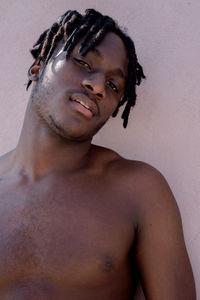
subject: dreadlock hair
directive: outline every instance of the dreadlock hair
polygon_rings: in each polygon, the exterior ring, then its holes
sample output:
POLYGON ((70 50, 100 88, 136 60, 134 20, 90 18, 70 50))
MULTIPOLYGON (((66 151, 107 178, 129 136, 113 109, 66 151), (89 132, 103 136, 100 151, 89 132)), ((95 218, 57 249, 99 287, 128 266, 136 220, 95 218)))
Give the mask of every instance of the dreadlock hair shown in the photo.
MULTIPOLYGON (((128 76, 126 82, 125 90, 124 94, 112 116, 115 117, 118 112, 120 107, 126 102, 126 106, 121 116, 123 120, 123 127, 126 128, 131 107, 135 106, 136 96, 136 85, 140 85, 142 79, 145 78, 142 67, 138 62, 134 44, 130 37, 128 37, 126 33, 121 30, 116 22, 112 18, 105 16, 93 9, 87 9, 84 15, 82 15, 76 11, 70 10, 58 18, 58 20, 49 28, 42 33, 30 51, 32 55, 37 61, 37 65, 42 61, 47 64, 60 40, 64 38, 65 43, 64 47, 64 51, 66 51, 66 59, 68 59, 72 51, 80 39, 84 37, 79 49, 79 52, 84 56, 92 49, 103 40, 107 32, 111 32, 115 33, 120 37, 124 44, 127 52, 128 60, 128 76)), ((27 90, 32 82, 30 79, 27 85, 27 90)))

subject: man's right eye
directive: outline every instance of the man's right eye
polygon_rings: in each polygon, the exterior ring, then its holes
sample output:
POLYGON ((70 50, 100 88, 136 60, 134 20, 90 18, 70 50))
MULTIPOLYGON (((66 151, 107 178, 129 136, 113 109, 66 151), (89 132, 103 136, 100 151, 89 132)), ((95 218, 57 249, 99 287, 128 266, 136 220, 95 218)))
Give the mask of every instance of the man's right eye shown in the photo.
POLYGON ((89 64, 83 60, 82 59, 74 58, 73 58, 77 63, 81 65, 90 70, 91 70, 91 68, 89 64))

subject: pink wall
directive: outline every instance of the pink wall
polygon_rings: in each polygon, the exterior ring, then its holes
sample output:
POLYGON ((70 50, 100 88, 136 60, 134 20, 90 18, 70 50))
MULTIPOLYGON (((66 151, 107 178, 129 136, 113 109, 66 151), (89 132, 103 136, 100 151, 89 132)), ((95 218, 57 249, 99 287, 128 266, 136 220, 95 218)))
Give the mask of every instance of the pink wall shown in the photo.
POLYGON ((93 7, 116 18, 121 24, 129 29, 129 33, 135 40, 139 60, 144 67, 147 79, 138 90, 138 102, 132 113, 129 124, 128 129, 123 129, 120 117, 110 120, 103 130, 96 136, 95 142, 115 149, 127 158, 142 160, 147 162, 158 168, 166 177, 175 195, 182 215, 185 238, 196 281, 198 294, 200 299, 200 165, 200 103, 199 99, 200 91, 199 79, 200 75, 199 61, 200 45, 200 36, 199 32, 200 22, 200 0, 142 0, 138 1, 126 0, 121 1, 113 0, 94 1, 90 0, 59 0, 55 1, 49 0, 0 0, 0 27, 1 45, 0 49, 1 65, 0 80, 1 84, 0 95, 1 106, 0 113, 0 155, 15 147, 21 128, 25 109, 29 93, 25 92, 26 75, 27 69, 33 60, 27 51, 35 41, 39 33, 47 27, 61 14, 68 9, 77 9, 82 11, 88 7, 93 7))

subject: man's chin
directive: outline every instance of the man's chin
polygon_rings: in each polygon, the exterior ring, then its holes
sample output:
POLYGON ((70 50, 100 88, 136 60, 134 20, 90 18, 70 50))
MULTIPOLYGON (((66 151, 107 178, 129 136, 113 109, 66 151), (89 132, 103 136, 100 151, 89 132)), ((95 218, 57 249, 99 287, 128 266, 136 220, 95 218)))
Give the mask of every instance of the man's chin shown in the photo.
POLYGON ((57 120, 51 115, 49 115, 48 119, 50 120, 49 124, 50 128, 54 131, 54 133, 62 138, 72 141, 77 142, 82 142, 91 141, 93 137, 103 126, 107 121, 108 119, 103 122, 100 124, 95 124, 97 125, 91 124, 86 126, 86 124, 82 124, 78 122, 73 122, 73 120, 67 124, 63 124, 57 120))
POLYGON ((97 132, 103 125, 97 127, 92 131, 91 132, 91 128, 89 128, 75 124, 71 124, 67 126, 65 124, 65 126, 61 124, 57 121, 51 116, 49 116, 50 122, 49 127, 50 125, 51 130, 59 137, 63 139, 75 142, 82 142, 91 141, 93 137, 97 132))
POLYGON ((65 130, 65 134, 66 135, 62 136, 71 141, 78 142, 82 142, 91 141, 94 136, 100 129, 103 125, 102 126, 98 126, 98 128, 95 128, 93 131, 89 130, 90 131, 86 130, 85 131, 82 127, 81 130, 78 130, 78 129, 74 127, 70 128, 68 128, 65 130))

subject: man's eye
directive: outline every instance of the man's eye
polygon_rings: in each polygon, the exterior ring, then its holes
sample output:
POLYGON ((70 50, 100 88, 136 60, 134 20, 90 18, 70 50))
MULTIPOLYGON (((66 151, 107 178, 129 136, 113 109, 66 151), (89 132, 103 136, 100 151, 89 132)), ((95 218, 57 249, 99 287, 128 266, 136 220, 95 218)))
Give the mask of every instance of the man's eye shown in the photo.
POLYGON ((90 65, 84 61, 80 59, 74 58, 75 61, 81 65, 87 68, 87 69, 91 69, 90 65))
POLYGON ((119 93, 118 89, 115 84, 111 81, 109 81, 107 82, 110 87, 118 94, 119 93))

